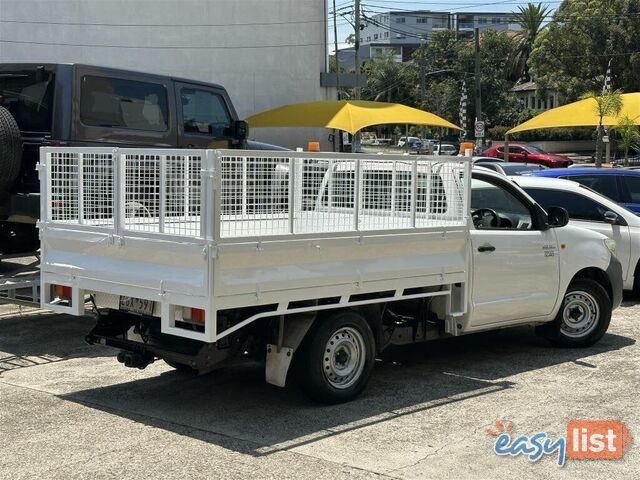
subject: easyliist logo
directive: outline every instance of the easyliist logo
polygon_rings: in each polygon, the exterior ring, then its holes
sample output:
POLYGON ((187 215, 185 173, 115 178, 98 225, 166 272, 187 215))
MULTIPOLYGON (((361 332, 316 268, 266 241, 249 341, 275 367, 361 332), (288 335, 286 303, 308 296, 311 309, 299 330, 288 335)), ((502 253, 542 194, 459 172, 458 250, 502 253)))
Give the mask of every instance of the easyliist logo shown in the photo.
POLYGON ((572 420, 568 422, 566 436, 554 438, 545 432, 539 432, 529 435, 525 434, 515 435, 511 432, 513 426, 512 422, 495 421, 494 426, 485 430, 491 435, 497 437, 494 444, 494 452, 501 456, 514 456, 525 455, 531 462, 535 462, 546 455, 556 455, 558 465, 563 466, 567 459, 620 459, 629 448, 631 441, 631 435, 626 425, 620 421, 610 420, 572 420))

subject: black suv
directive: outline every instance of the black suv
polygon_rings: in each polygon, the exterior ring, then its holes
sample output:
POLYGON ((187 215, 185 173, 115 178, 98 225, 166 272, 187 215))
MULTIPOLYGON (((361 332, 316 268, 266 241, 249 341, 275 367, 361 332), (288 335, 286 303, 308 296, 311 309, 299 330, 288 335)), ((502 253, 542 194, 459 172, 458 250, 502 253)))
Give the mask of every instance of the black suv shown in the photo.
MULTIPOLYGON (((188 148, 244 148, 248 131, 245 122, 239 121, 227 92, 222 86, 166 76, 76 64, 0 64, 0 255, 34 251, 39 247, 35 224, 39 216, 39 184, 35 166, 39 158, 39 148, 43 146, 102 146, 188 148)), ((271 148, 253 142, 250 148, 271 148)))

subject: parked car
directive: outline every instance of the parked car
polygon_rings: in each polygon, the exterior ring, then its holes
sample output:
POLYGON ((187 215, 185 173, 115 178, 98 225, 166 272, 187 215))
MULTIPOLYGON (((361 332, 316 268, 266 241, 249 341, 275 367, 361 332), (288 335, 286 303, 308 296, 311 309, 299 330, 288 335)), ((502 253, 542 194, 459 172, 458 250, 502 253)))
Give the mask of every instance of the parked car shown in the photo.
MULTIPOLYGON (((515 162, 538 163, 551 168, 565 168, 573 163, 568 157, 556 154, 545 152, 539 148, 531 145, 515 143, 509 143, 509 155, 508 162, 515 162)), ((481 154, 484 156, 499 158, 504 158, 504 145, 491 146, 481 154)))
POLYGON ((640 294, 640 218, 631 211, 585 186, 573 181, 551 178, 527 176, 513 179, 522 188, 538 203, 547 210, 552 206, 559 206, 566 209, 569 215, 571 225, 582 227, 601 233, 616 241, 616 255, 622 265, 624 286, 624 290, 633 290, 635 294, 640 294))
POLYGON ((474 156, 473 155, 472 160, 474 164, 479 164, 487 162, 495 163, 499 162, 504 164, 505 160, 493 157, 478 156, 474 156))
MULTIPOLYGON (((397 147, 402 148, 404 147, 407 141, 407 137, 403 136, 398 140, 397 147)), ((409 143, 414 142, 420 142, 420 138, 416 137, 410 137, 412 136, 408 137, 409 143)))
POLYGON ((520 176, 547 169, 544 165, 528 163, 504 162, 500 161, 498 162, 483 162, 475 163, 473 164, 479 167, 486 168, 507 176, 520 176))
POLYGON ((458 149, 452 144, 447 144, 444 143, 440 144, 436 144, 434 147, 434 154, 439 155, 456 156, 458 153, 458 149))
MULTIPOLYGON (((26 253, 37 249, 39 245, 36 223, 40 213, 39 183, 36 168, 41 146, 100 146, 180 148, 244 148, 248 131, 246 123, 239 120, 228 94, 222 86, 203 82, 153 74, 76 64, 0 64, 0 170, 0 254, 26 253)), ((262 148, 258 142, 253 147, 262 148)))
POLYGON ((592 168, 580 169, 577 168, 573 169, 556 169, 533 173, 534 175, 559 178, 572 180, 582 184, 592 189, 625 207, 637 213, 640 213, 640 171, 620 168, 613 169, 605 168, 592 168))

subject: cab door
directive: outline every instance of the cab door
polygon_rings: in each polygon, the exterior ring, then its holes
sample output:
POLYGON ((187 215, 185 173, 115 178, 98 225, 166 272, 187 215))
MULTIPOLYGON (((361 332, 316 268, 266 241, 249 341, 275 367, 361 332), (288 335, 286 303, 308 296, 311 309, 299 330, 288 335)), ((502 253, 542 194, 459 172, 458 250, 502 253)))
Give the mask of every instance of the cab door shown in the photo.
POLYGON ((179 130, 179 136, 178 143, 181 148, 193 148, 197 149, 212 148, 231 149, 233 140, 230 135, 231 126, 233 115, 224 91, 203 85, 177 82, 175 86, 177 103, 179 130))
POLYGON ((511 183, 487 175, 473 174, 471 208, 475 227, 471 232, 472 263, 471 329, 551 314, 557 298, 559 285, 559 261, 556 235, 552 229, 542 229, 538 226, 530 202, 511 183))

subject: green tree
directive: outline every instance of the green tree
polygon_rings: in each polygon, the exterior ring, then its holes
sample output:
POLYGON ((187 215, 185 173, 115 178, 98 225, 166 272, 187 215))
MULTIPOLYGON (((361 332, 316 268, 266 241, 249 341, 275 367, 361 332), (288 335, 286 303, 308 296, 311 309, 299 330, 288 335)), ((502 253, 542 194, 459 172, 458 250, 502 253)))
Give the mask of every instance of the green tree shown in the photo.
POLYGON ((594 110, 599 119, 599 123, 597 129, 596 152, 596 157, 595 161, 596 167, 601 167, 603 156, 603 143, 604 131, 603 120, 605 116, 617 116, 622 109, 623 103, 622 94, 620 90, 615 90, 602 95, 594 91, 590 91, 582 95, 580 99, 592 99, 595 101, 594 110))
POLYGON ((640 0, 565 0, 559 6, 550 25, 542 30, 535 40, 529 61, 530 72, 540 89, 556 88, 567 102, 575 100, 584 92, 590 90, 601 90, 605 73, 610 60, 611 64, 613 86, 628 92, 640 91, 640 55, 638 47, 640 40, 640 0))
POLYGON ((401 103, 411 105, 416 105, 416 71, 413 65, 396 62, 394 59, 391 53, 378 56, 366 62, 363 67, 363 72, 366 73, 368 79, 367 86, 362 91, 362 99, 367 100, 380 101, 401 103))
POLYGON ((624 166, 629 166, 629 151, 631 147, 640 144, 640 131, 634 120, 628 116, 626 114, 619 122, 616 128, 617 133, 620 137, 620 143, 624 151, 624 166))
POLYGON ((510 62, 511 74, 517 79, 524 78, 530 80, 528 64, 528 61, 536 39, 541 30, 550 10, 548 6, 544 6, 540 3, 536 4, 530 3, 525 7, 519 6, 518 11, 514 18, 515 22, 521 27, 521 31, 517 32, 514 38, 516 44, 510 62))

